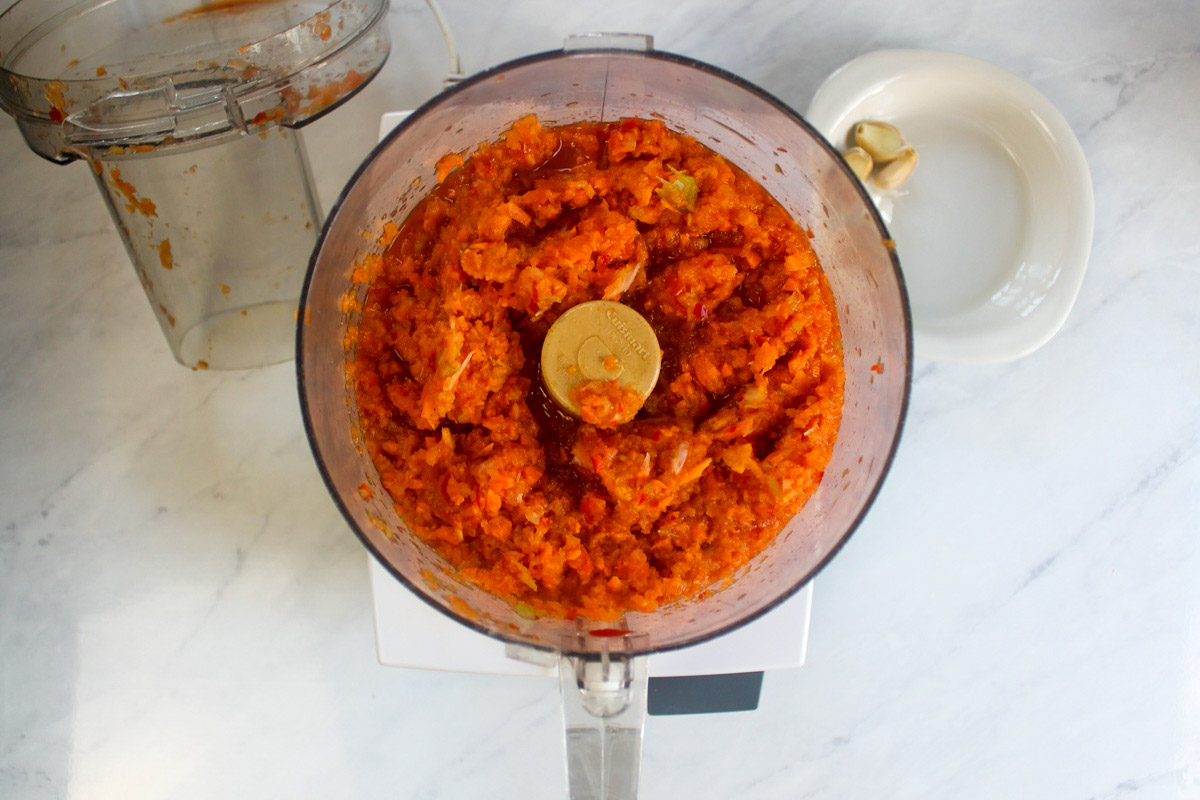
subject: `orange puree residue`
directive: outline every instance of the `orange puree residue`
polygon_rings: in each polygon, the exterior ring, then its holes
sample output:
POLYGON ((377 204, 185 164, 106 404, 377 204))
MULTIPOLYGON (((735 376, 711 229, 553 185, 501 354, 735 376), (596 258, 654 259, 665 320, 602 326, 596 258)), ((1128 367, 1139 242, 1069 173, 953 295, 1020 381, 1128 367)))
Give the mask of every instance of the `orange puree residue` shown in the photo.
POLYGON ((267 4, 280 2, 280 0, 204 0, 199 6, 164 19, 162 23, 169 23, 198 17, 205 15, 222 13, 233 15, 240 14, 267 4))
MULTIPOLYGON (((655 121, 633 119, 546 129, 530 116, 440 175, 443 180, 414 210, 382 253, 356 273, 371 282, 362 310, 352 368, 362 435, 384 486, 413 530, 469 580, 536 613, 607 620, 696 595, 731 576, 771 541, 817 487, 831 454, 840 421, 844 375, 833 297, 805 233, 760 186, 718 154, 655 121), (549 397, 539 376, 541 343, 549 327, 567 308, 599 298, 632 306, 651 323, 663 351, 661 376, 645 403, 628 422, 596 411, 605 428, 568 416, 549 397)), ((621 402, 615 379, 591 392, 598 403, 621 402)))
POLYGON ((138 198, 135 187, 129 182, 121 178, 121 173, 119 169, 113 168, 109 170, 110 184, 121 193, 127 201, 125 207, 130 213, 140 213, 148 217, 157 217, 156 206, 149 198, 138 198))
POLYGON ((164 239, 157 245, 156 249, 158 252, 161 265, 166 269, 171 270, 174 266, 173 256, 169 239, 164 239))

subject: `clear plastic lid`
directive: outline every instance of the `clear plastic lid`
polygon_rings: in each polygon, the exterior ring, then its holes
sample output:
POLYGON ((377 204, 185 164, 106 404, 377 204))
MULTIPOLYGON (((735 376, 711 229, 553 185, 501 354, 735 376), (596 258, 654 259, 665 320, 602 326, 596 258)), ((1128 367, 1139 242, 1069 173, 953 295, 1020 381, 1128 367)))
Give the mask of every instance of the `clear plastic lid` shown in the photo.
POLYGON ((20 0, 0 17, 0 107, 14 116, 32 150, 59 163, 75 158, 212 144, 225 138, 276 125, 299 127, 344 101, 371 79, 388 57, 389 41, 384 21, 388 0, 151 0, 20 0))

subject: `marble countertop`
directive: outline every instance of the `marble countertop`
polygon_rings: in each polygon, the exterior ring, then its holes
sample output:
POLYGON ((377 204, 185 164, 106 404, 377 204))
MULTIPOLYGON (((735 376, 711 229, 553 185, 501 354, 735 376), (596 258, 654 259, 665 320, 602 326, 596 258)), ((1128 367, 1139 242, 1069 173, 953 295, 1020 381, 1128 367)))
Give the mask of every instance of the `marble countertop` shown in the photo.
MULTIPOLYGON (((892 472, 867 520, 819 579, 806 667, 767 674, 757 712, 647 720, 641 796, 709 798, 1200 798, 1200 250, 1195 233, 1199 212, 1200 6, 1190 0, 961 3, 867 0, 855 3, 587 3, 443 1, 468 72, 560 44, 565 33, 599 29, 653 32, 658 48, 698 57, 740 74, 802 110, 825 75, 850 58, 885 46, 947 49, 987 59, 1023 76, 1059 107, 1079 137, 1093 174, 1097 218, 1090 267, 1066 327, 1042 349, 1018 362, 981 367, 917 362, 908 424, 892 472)), ((0 126, 0 592, 0 798, 407 797, 563 798, 566 793, 556 681, 387 669, 376 663, 366 559, 322 486, 301 428, 292 365, 228 373, 187 371, 174 363, 85 166, 55 167, 28 152, 11 121, 0 126)), ((389 13, 394 52, 380 77, 344 108, 307 129, 308 147, 326 208, 374 141, 381 111, 411 107, 435 93, 446 63, 437 29, 423 4, 402 0, 389 13)))

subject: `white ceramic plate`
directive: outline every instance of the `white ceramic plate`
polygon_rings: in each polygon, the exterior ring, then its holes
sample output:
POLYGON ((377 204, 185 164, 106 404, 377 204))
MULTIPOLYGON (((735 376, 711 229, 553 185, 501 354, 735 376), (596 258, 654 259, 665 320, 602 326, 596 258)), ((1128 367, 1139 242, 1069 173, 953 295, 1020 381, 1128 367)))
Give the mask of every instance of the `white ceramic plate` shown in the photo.
POLYGON ((1091 179, 1080 145, 1064 118, 1046 98, 1020 78, 990 63, 953 53, 919 50, 890 50, 871 53, 847 63, 826 80, 812 100, 805 118, 838 148, 845 150, 850 129, 860 120, 877 119, 894 123, 918 150, 919 163, 911 178, 891 195, 874 194, 896 243, 912 306, 916 355, 921 358, 963 362, 995 362, 1024 357, 1048 341, 1063 325, 1078 292, 1090 253, 1094 212, 1091 179))

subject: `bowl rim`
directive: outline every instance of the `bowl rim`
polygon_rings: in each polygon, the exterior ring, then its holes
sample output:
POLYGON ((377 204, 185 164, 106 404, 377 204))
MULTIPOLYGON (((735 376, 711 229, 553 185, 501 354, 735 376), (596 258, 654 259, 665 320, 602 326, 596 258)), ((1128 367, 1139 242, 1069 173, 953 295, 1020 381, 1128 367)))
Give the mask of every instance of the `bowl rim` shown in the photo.
MULTIPOLYGON (((339 193, 322 226, 306 270, 298 307, 295 363, 302 420, 312 453, 325 486, 351 530, 386 571, 429 605, 452 620, 490 638, 509 644, 572 656, 596 657, 599 649, 570 649, 537 643, 493 629, 450 610, 400 573, 364 534, 339 494, 319 449, 307 398, 304 352, 308 296, 315 269, 332 224, 345 201, 377 157, 431 108, 452 96, 507 71, 537 63, 565 58, 596 57, 633 57, 667 61, 706 72, 764 100, 808 133, 828 154, 850 180, 884 241, 892 239, 884 222, 867 193, 836 150, 821 133, 792 108, 762 88, 726 70, 687 56, 656 50, 647 51, 606 48, 591 48, 574 50, 552 50, 528 55, 490 67, 436 94, 402 120, 372 148, 339 193)), ((613 648, 623 639, 604 637, 608 654, 634 657, 680 649, 711 641, 758 619, 795 595, 829 564, 859 527, 873 505, 894 462, 905 425, 911 394, 914 355, 912 317, 906 286, 896 251, 889 248, 889 256, 900 297, 906 353, 898 418, 878 477, 869 489, 863 505, 841 537, 803 577, 759 608, 715 629, 679 642, 649 647, 613 648)))

